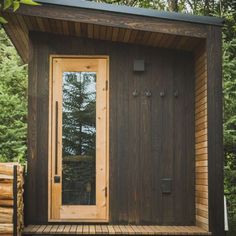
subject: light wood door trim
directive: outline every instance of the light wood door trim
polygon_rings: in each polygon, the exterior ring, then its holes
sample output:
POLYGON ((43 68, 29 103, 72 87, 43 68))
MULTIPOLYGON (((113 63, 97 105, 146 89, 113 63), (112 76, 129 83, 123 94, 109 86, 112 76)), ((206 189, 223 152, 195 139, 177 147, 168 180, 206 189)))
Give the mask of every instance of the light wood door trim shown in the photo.
POLYGON ((109 72, 109 58, 106 56, 81 56, 79 57, 71 56, 67 57, 54 55, 50 57, 50 66, 49 103, 49 125, 50 123, 49 131, 49 198, 49 221, 73 221, 104 222, 108 221, 109 203, 109 198, 108 194, 109 190, 108 170, 109 166, 108 153, 109 146, 108 142, 109 126, 108 122, 109 102, 108 92, 109 72), (96 89, 96 133, 100 135, 96 135, 96 205, 87 206, 81 205, 62 205, 61 190, 62 192, 62 119, 62 76, 63 72, 73 72, 71 71, 96 72, 97 76, 96 89), (58 175, 61 179, 60 183, 54 183, 55 167, 56 146, 58 146, 58 162, 57 160, 58 175), (58 128, 58 139, 56 143, 56 101, 58 101, 58 128))

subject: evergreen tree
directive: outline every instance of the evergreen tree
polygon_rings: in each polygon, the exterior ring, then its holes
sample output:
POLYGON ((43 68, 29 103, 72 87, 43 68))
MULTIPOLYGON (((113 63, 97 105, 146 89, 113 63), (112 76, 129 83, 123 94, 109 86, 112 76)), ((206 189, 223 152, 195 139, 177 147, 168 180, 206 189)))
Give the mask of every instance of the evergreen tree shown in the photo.
POLYGON ((84 205, 95 204, 95 170, 96 158, 95 154, 96 146, 96 74, 92 72, 68 72, 63 75, 63 140, 63 194, 62 196, 63 204, 80 204, 84 205))
POLYGON ((27 98, 26 90, 27 84, 27 66, 22 64, 22 62, 17 53, 15 49, 2 29, 0 29, 0 161, 24 161, 26 156, 26 128, 27 98))
POLYGON ((73 155, 82 155, 95 156, 95 144, 96 130, 95 126, 96 108, 96 97, 95 82, 96 74, 89 72, 78 72, 74 73, 65 73, 63 79, 63 145, 63 156, 73 155))

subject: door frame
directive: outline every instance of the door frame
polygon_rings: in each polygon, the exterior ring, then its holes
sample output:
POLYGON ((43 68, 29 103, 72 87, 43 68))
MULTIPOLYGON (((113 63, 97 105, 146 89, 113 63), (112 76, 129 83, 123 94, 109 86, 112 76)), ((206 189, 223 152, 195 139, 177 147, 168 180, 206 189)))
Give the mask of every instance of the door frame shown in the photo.
POLYGON ((48 127, 48 222, 109 222, 109 56, 105 55, 67 55, 51 54, 49 57, 49 96, 49 107, 48 120, 49 118, 48 127), (53 103, 52 105, 53 96, 52 91, 53 93, 53 60, 57 58, 63 59, 106 59, 106 79, 104 79, 105 82, 103 90, 106 89, 106 115, 105 113, 106 119, 106 159, 106 190, 107 194, 106 199, 106 217, 103 219, 52 219, 52 183, 53 179, 51 170, 52 170, 53 153, 52 150, 52 116, 53 108, 52 110, 53 103))

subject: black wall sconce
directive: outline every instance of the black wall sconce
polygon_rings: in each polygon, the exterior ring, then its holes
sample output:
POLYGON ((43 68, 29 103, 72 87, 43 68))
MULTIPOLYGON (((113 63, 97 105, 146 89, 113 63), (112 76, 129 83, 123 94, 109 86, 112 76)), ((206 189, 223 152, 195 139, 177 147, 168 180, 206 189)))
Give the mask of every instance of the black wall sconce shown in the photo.
POLYGON ((136 72, 144 72, 145 70, 145 64, 144 60, 137 60, 135 59, 133 63, 133 71, 136 72))

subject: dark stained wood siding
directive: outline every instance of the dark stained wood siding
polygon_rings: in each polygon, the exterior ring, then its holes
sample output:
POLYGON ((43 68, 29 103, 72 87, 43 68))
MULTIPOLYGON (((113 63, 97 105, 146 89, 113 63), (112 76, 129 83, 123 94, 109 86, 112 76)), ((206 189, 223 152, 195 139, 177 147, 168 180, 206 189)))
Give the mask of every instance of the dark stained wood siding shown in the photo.
POLYGON ((27 187, 25 206, 26 212, 26 221, 30 222, 34 220, 35 222, 40 223, 45 222, 46 210, 48 206, 48 200, 47 196, 48 192, 47 186, 48 166, 48 102, 49 87, 48 89, 49 81, 49 68, 48 47, 39 41, 30 42, 30 52, 29 75, 28 98, 28 146, 28 169, 26 185, 27 187))
POLYGON ((117 43, 50 35, 35 32, 30 34, 31 47, 29 85, 29 146, 27 188, 26 214, 27 222, 32 224, 41 223, 47 224, 48 216, 47 196, 48 160, 47 152, 48 146, 47 134, 48 116, 48 84, 49 54, 88 55, 110 55, 110 180, 110 223, 118 223, 178 225, 194 225, 195 221, 194 184, 194 80, 193 55, 187 52, 117 43), (146 63, 146 71, 142 73, 133 73, 133 59, 144 59, 146 63), (161 192, 161 178, 172 178, 172 192, 166 195, 161 192), (132 94, 135 89, 140 93, 135 98, 132 94), (145 91, 151 91, 152 97, 145 96, 145 91), (174 91, 178 92, 178 97, 174 96, 174 91), (165 93, 164 97, 159 96, 161 92, 165 93))
POLYGON ((220 27, 215 27, 209 26, 209 29, 207 41, 207 59, 208 63, 207 72, 208 74, 207 89, 208 107, 207 105, 208 113, 208 146, 209 144, 208 152, 208 156, 209 194, 209 228, 214 236, 221 236, 225 235, 224 228, 224 187, 223 183, 224 177, 224 166, 223 143, 223 120, 222 89, 222 45, 221 34, 222 32, 220 27))

